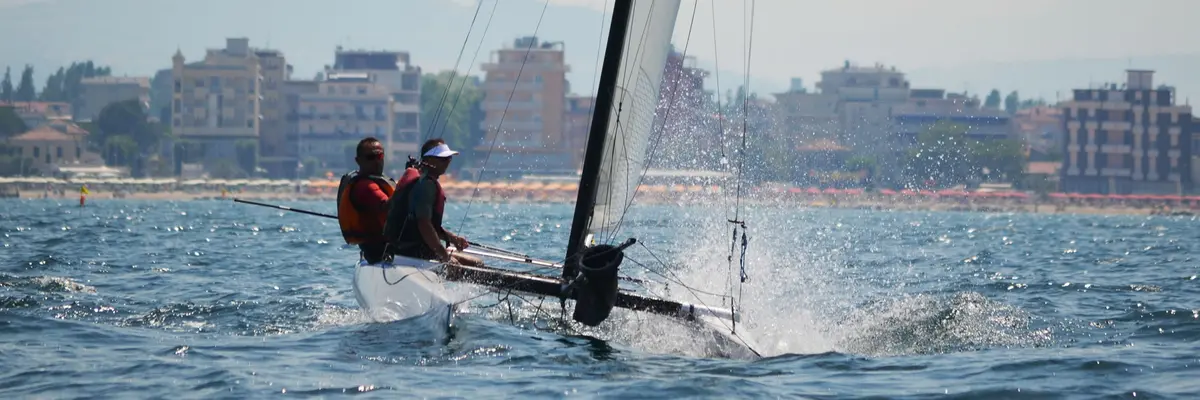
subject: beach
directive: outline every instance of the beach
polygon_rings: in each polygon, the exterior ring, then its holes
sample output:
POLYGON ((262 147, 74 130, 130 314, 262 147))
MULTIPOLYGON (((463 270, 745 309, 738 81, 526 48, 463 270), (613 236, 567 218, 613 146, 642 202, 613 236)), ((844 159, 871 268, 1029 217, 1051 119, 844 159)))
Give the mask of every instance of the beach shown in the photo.
MULTIPOLYGON (((1161 202, 1114 202, 1099 200, 1011 198, 972 199, 960 197, 931 197, 870 194, 837 195, 817 194, 791 194, 763 190, 747 193, 742 200, 743 204, 756 207, 850 209, 860 209, 881 211, 976 212, 1107 215, 1126 215, 1187 214, 1195 211, 1194 206, 1161 202)), ((230 191, 210 190, 115 191, 91 190, 86 196, 90 202, 115 199, 177 201, 234 199, 286 201, 335 201, 334 190, 242 190, 230 191)), ((484 203, 527 204, 574 204, 575 191, 533 191, 523 192, 506 189, 476 189, 460 186, 446 191, 451 201, 484 203)), ((645 191, 638 194, 635 204, 669 204, 683 206, 706 204, 724 204, 733 197, 711 192, 667 192, 645 191)), ((21 190, 21 199, 76 199, 81 195, 73 191, 21 190)))

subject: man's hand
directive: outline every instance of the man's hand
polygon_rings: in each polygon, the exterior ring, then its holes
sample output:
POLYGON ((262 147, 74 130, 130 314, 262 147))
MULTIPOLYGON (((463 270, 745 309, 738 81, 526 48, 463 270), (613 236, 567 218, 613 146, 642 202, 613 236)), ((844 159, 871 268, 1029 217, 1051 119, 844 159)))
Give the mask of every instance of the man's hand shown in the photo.
POLYGON ((447 241, 457 249, 461 251, 469 247, 469 242, 466 238, 447 232, 447 241))

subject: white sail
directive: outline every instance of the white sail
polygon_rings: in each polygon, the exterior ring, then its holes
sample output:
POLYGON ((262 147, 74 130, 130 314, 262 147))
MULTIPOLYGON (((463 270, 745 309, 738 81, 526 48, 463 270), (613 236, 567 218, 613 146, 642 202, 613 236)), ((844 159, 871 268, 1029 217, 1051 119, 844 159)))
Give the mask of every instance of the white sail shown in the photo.
POLYGON ((601 233, 617 224, 630 204, 644 169, 649 141, 654 129, 655 111, 659 99, 661 83, 681 0, 635 0, 633 3, 614 94, 614 103, 611 111, 597 185, 596 198, 588 230, 596 235, 597 242, 602 239, 601 233))

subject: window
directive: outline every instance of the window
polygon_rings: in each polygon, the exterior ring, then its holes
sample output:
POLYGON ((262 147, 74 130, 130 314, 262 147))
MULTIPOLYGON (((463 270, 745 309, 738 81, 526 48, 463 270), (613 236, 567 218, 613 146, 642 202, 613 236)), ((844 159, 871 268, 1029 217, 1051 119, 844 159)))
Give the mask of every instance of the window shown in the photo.
POLYGON ((181 80, 175 78, 174 83, 174 93, 181 93, 181 80))
POLYGON ((64 150, 63 152, 63 147, 59 146, 58 146, 56 150, 56 157, 59 159, 63 158, 64 150))
POLYGON ((40 157, 40 147, 35 146, 34 148, 33 146, 33 158, 37 158, 40 157))
POLYGON ((205 87, 205 83, 203 79, 196 79, 194 85, 195 83, 195 87, 205 87))
POLYGON ((76 147, 75 152, 75 158, 77 159, 81 158, 82 148, 80 147, 76 147))
POLYGON ((173 119, 173 126, 178 127, 182 126, 181 125, 181 119, 177 117, 173 119))
POLYGON ((335 88, 331 85, 329 86, 327 86, 327 91, 326 89, 327 94, 335 94, 335 88))
POLYGON ((45 156, 45 162, 46 164, 50 164, 52 162, 51 159, 51 153, 50 155, 48 151, 47 154, 45 156))
POLYGON ((366 86, 357 86, 356 88, 357 94, 361 95, 365 95, 367 93, 367 89, 366 86))
POLYGON ((246 122, 246 127, 249 128, 253 128, 254 126, 254 120, 252 119, 248 119, 246 122))
POLYGON ((220 78, 216 76, 211 76, 213 77, 209 77, 209 84, 212 88, 214 90, 219 90, 221 86, 220 78))

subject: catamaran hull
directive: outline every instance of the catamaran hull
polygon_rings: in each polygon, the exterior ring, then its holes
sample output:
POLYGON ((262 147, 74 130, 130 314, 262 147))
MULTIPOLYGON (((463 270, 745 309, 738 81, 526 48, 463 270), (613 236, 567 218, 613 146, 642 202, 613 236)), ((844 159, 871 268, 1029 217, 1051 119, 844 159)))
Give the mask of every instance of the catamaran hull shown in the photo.
POLYGON ((368 264, 363 260, 356 266, 353 281, 354 292, 358 303, 363 312, 372 320, 378 322, 386 322, 409 319, 417 317, 430 322, 432 330, 439 333, 446 332, 453 317, 453 303, 442 278, 433 270, 441 264, 429 261, 396 256, 393 261, 379 264, 368 264))

